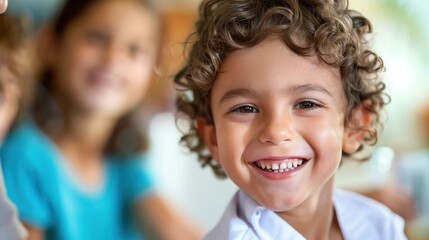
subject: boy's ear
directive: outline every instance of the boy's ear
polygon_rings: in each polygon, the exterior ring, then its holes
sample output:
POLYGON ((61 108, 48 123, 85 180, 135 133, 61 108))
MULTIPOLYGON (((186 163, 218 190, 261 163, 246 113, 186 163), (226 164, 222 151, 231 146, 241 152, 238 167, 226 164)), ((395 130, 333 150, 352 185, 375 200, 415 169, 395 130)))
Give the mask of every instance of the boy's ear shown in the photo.
POLYGON ((370 112, 366 109, 362 103, 353 110, 349 120, 345 126, 345 130, 343 140, 343 152, 348 154, 352 154, 357 151, 368 135, 369 134, 368 130, 371 129, 372 120, 372 116, 370 112))
POLYGON ((216 129, 214 124, 207 124, 207 121, 203 119, 198 119, 197 122, 197 128, 199 133, 211 154, 213 159, 214 160, 219 163, 218 158, 219 154, 218 153, 218 145, 217 140, 216 129))

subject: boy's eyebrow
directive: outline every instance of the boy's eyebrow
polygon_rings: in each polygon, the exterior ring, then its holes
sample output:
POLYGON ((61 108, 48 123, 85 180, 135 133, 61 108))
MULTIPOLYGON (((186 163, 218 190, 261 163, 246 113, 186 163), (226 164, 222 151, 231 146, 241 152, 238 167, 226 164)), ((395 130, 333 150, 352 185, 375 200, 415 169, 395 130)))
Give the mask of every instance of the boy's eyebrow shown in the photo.
POLYGON ((297 85, 293 86, 289 89, 288 90, 289 93, 295 93, 293 94, 299 93, 303 93, 312 91, 316 91, 324 93, 330 96, 332 96, 331 92, 330 92, 325 88, 322 86, 315 84, 305 84, 301 85, 297 85))
MULTIPOLYGON (((242 88, 235 88, 226 92, 222 97, 219 102, 219 104, 221 104, 226 101, 227 101, 236 97, 240 97, 259 98, 260 94, 257 92, 250 89, 242 88)), ((316 91, 324 93, 330 96, 332 96, 331 92, 330 92, 325 88, 322 86, 315 84, 304 84, 300 85, 295 85, 287 89, 287 93, 292 94, 301 94, 307 92, 316 91)))
POLYGON ((235 88, 226 92, 219 101, 219 104, 221 104, 226 101, 227 101, 236 97, 244 97, 255 98, 259 97, 259 93, 256 92, 249 89, 243 88, 235 88))

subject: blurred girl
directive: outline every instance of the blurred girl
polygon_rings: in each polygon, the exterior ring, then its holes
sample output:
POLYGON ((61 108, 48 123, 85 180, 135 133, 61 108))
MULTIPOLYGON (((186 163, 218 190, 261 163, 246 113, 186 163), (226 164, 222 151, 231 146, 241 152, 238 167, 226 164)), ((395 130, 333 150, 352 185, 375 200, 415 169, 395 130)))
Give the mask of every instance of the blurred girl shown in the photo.
MULTIPOLYGON (((30 90, 32 70, 30 64, 29 58, 30 54, 29 50, 28 42, 24 35, 24 31, 23 24, 18 20, 6 15, 0 15, 0 108, 0 145, 5 135, 9 132, 12 122, 17 118, 18 112, 23 110, 26 101, 30 95, 30 90)), ((14 240, 26 238, 26 233, 21 223, 19 222, 15 207, 11 203, 7 197, 4 187, 2 169, 0 164, 0 235, 2 239, 12 239, 14 240)))
POLYGON ((142 239, 135 231, 134 216, 142 222, 141 226, 148 226, 144 234, 151 239, 196 239, 201 236, 186 223, 154 193, 153 182, 142 164, 145 141, 133 119, 149 84, 158 49, 159 35, 158 18, 152 5, 144 0, 68 0, 53 25, 49 48, 43 53, 48 63, 42 78, 42 89, 38 92, 32 120, 18 127, 6 142, 2 153, 6 184, 11 198, 18 207, 20 217, 27 227, 31 239, 79 240, 84 239, 142 239))

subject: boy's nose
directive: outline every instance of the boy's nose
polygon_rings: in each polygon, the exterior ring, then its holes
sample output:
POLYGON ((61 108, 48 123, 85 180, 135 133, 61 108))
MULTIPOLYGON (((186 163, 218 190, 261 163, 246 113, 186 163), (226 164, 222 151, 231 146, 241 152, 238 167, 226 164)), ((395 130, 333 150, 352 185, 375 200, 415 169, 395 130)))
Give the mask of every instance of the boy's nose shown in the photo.
POLYGON ((293 128, 292 122, 289 116, 271 116, 264 120, 263 119, 264 123, 259 134, 259 141, 262 143, 269 143, 277 145, 293 140, 296 134, 293 128))

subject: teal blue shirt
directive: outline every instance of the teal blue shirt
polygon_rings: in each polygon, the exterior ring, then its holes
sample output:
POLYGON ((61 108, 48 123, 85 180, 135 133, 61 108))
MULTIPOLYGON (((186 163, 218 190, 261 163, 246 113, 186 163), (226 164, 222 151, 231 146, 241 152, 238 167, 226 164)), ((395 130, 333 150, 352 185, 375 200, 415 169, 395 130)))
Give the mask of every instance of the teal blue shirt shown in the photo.
POLYGON ((143 237, 137 235, 131 216, 131 207, 138 199, 149 196, 153 189, 153 183, 151 178, 142 162, 144 156, 128 160, 115 159, 111 157, 106 158, 103 185, 98 189, 88 189, 83 185, 66 164, 56 146, 31 122, 26 122, 14 130, 4 143, 1 152, 1 159, 6 187, 9 197, 17 207, 20 219, 27 224, 45 231, 46 240, 106 240, 139 239, 143 237))

